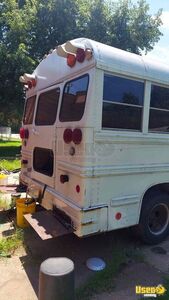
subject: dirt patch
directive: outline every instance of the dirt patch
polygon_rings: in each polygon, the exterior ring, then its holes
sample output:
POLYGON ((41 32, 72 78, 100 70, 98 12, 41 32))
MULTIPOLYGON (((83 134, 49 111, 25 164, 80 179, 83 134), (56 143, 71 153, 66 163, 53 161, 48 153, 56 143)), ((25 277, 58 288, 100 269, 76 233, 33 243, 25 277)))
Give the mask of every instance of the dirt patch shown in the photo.
POLYGON ((50 257, 67 257, 73 260, 75 267, 75 282, 77 287, 82 285, 95 274, 86 267, 86 260, 91 257, 101 257, 107 264, 113 260, 113 251, 119 249, 119 251, 126 249, 127 263, 122 265, 119 274, 116 278, 111 278, 116 288, 111 292, 103 293, 89 299, 107 300, 111 299, 116 300, 133 300, 138 299, 135 293, 135 287, 137 284, 144 285, 156 285, 162 283, 164 273, 168 272, 166 267, 162 267, 166 265, 166 258, 168 262, 169 239, 161 245, 166 248, 166 255, 162 254, 153 253, 150 246, 142 246, 138 240, 134 240, 128 232, 128 230, 120 230, 96 236, 80 239, 72 234, 54 239, 50 240, 42 241, 36 233, 30 227, 24 231, 24 243, 27 247, 20 249, 13 257, 6 259, 0 259, 0 268, 2 276, 0 278, 0 299, 7 300, 7 299, 14 300, 37 300, 38 291, 39 269, 41 263, 46 259, 50 257), (145 258, 148 262, 143 262, 135 261, 130 253, 139 249, 145 253, 145 258), (160 263, 156 258, 160 256, 160 263), (154 256, 154 260, 151 260, 151 256, 154 256))

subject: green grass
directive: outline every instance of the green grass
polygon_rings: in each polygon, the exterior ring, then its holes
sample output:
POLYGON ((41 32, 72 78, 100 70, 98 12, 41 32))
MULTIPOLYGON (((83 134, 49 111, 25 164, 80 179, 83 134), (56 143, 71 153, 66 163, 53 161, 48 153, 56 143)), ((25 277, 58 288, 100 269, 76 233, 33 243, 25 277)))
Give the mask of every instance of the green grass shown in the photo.
POLYGON ((17 249, 23 244, 23 230, 19 229, 17 229, 14 234, 8 237, 4 237, 0 238, 0 257, 4 257, 12 255, 15 251, 17 249))
POLYGON ((19 154, 20 154, 20 150, 21 142, 19 141, 6 141, 0 140, 0 157, 14 157, 19 154))
POLYGON ((11 160, 7 160, 4 159, 0 160, 0 171, 6 169, 4 170, 11 171, 12 171, 21 167, 21 161, 19 159, 11 160))

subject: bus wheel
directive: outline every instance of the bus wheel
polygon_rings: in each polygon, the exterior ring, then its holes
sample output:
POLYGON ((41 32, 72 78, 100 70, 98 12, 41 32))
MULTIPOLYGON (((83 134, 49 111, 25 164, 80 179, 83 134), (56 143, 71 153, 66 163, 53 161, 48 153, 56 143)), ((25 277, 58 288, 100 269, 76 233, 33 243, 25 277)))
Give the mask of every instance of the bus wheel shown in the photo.
POLYGON ((159 243, 165 239, 169 233, 169 195, 164 193, 159 193, 155 195, 150 195, 145 198, 142 207, 139 225, 138 227, 141 238, 145 243, 150 244, 155 244, 159 243))

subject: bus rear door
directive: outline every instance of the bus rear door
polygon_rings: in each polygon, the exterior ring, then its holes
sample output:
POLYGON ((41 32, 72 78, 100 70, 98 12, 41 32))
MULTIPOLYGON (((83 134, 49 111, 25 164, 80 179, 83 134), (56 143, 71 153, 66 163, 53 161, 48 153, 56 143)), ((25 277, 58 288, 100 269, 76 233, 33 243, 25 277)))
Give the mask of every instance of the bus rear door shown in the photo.
POLYGON ((32 142, 33 147, 32 152, 32 179, 35 179, 51 187, 54 187, 55 173, 55 155, 56 133, 56 120, 59 100, 60 94, 60 87, 56 86, 55 88, 49 89, 39 95, 37 102, 35 119, 34 121, 34 125, 32 128, 32 138, 33 144, 32 142))

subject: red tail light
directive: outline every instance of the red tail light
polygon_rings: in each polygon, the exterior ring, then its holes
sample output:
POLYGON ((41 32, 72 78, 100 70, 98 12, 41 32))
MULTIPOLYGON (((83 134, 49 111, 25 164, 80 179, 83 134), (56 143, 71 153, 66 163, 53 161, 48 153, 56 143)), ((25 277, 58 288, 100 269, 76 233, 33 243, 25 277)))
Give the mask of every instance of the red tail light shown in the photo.
POLYGON ((20 138, 23 139, 24 139, 25 134, 25 130, 22 126, 22 128, 20 128, 20 138))
POLYGON ((76 58, 78 62, 82 63, 85 59, 85 51, 82 49, 78 48, 77 51, 76 58))
POLYGON ((72 134, 73 134, 71 129, 70 128, 66 128, 68 129, 65 129, 63 136, 64 141, 67 145, 68 144, 72 141, 72 134))
POLYGON ((75 65, 76 61, 76 56, 73 54, 68 54, 67 57, 67 65, 71 67, 73 67, 75 65))
POLYGON ((29 137, 29 130, 28 129, 24 129, 23 127, 21 128, 20 129, 20 138, 23 139, 28 139, 29 137))
POLYGON ((77 128, 73 130, 72 137, 72 141, 76 144, 80 144, 82 140, 82 133, 81 129, 77 128))

